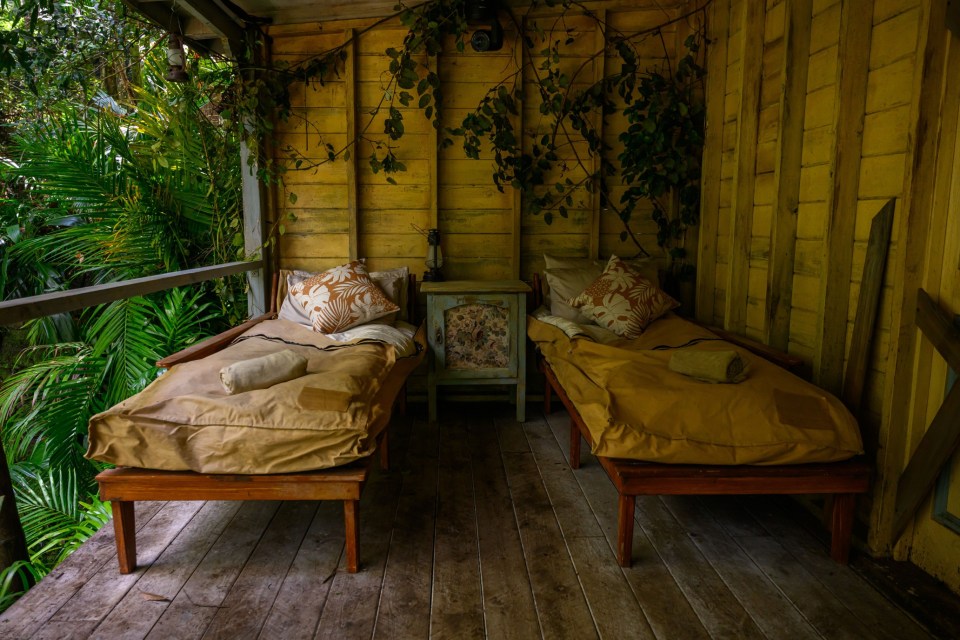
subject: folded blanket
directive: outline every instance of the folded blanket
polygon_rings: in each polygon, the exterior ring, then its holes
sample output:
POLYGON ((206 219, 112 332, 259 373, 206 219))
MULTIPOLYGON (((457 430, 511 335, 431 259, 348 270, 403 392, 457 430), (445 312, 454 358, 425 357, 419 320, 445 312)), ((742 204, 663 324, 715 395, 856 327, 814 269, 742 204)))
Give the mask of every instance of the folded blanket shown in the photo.
POLYGON ((738 353, 734 350, 714 351, 688 350, 681 350, 673 353, 668 363, 669 370, 706 382, 715 383, 737 383, 746 378, 746 365, 738 353))
POLYGON ((264 389, 279 383, 294 379, 305 375, 307 367, 307 359, 291 350, 286 349, 281 351, 264 356, 237 362, 225 367, 220 370, 220 378, 224 388, 228 394, 235 394, 258 389, 264 389))

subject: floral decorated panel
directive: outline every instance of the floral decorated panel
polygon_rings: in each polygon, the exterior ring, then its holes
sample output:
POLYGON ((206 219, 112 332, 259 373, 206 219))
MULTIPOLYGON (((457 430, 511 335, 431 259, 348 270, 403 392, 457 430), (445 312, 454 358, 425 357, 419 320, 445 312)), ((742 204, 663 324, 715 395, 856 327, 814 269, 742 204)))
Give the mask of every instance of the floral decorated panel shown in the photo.
POLYGON ((445 367, 449 370, 454 369, 469 370, 507 368, 510 364, 509 312, 507 308, 488 304, 466 304, 444 310, 445 346, 445 367))

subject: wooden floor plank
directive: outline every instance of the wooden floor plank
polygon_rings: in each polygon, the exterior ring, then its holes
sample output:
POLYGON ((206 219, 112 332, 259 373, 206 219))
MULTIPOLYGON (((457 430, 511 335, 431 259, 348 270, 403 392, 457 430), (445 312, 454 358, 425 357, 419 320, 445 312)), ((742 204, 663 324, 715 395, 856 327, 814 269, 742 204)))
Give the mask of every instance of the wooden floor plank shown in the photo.
POLYGON ((33 638, 42 639, 88 638, 96 626, 139 580, 178 534, 192 519, 203 506, 202 502, 167 502, 151 520, 151 526, 145 528, 138 534, 138 570, 128 574, 120 574, 118 565, 107 563, 85 583, 33 638))
POLYGON ((510 419, 498 419, 496 423, 501 445, 509 443, 502 454, 516 514, 527 567, 540 624, 544 638, 584 638, 599 637, 576 572, 539 473, 533 454, 527 446, 521 425, 510 419))
POLYGON ((655 636, 608 543, 593 512, 590 508, 557 441, 543 419, 531 416, 524 425, 524 430, 578 574, 596 626, 602 638, 654 638, 655 636))
POLYGON ((376 620, 386 562, 404 476, 409 476, 411 470, 405 464, 412 423, 412 419, 395 417, 390 428, 390 472, 375 469, 363 492, 360 509, 360 571, 353 575, 339 570, 332 580, 315 638, 326 640, 336 640, 352 638, 371 638, 376 620))
POLYGON ((874 631, 879 636, 885 634, 891 637, 906 640, 918 638, 926 638, 930 635, 919 625, 902 611, 890 605, 889 601, 850 568, 840 566, 830 559, 825 545, 820 544, 816 538, 797 524, 795 518, 783 507, 786 503, 784 499, 758 498, 745 503, 752 507, 749 511, 771 535, 787 546, 790 551, 805 568, 831 591, 851 613, 861 621, 865 628, 874 631))
POLYGON ((616 491, 597 461, 585 452, 581 470, 569 468, 567 415, 558 411, 545 419, 532 411, 525 426, 514 422, 512 406, 457 405, 438 426, 414 419, 399 419, 391 429, 392 472, 373 471, 361 501, 359 574, 345 573, 341 503, 138 503, 142 569, 126 577, 118 574, 111 526, 105 528, 0 619, 0 637, 77 638, 185 638, 213 637, 310 638, 622 638, 693 639, 717 637, 829 639, 842 638, 922 638, 926 632, 851 570, 832 563, 820 538, 801 525, 793 502, 776 497, 655 497, 639 501, 632 568, 619 568, 614 553, 617 511, 616 491))
POLYGON ((146 638, 153 640, 166 640, 170 638, 200 638, 215 616, 244 565, 279 508, 279 502, 244 502, 234 518, 208 552, 200 564, 174 599, 167 607, 146 638))
POLYGON ((815 629, 827 640, 877 637, 876 635, 864 636, 864 629, 858 628, 840 601, 807 572, 779 542, 768 536, 747 536, 736 539, 741 547, 793 603, 815 629))
POLYGON ((160 556, 145 572, 138 582, 110 612, 94 631, 91 637, 118 640, 144 638, 179 591, 240 508, 241 502, 206 502, 197 514, 160 556))
POLYGON ((433 639, 465 640, 484 637, 484 624, 481 588, 476 510, 469 446, 469 432, 465 419, 446 420, 440 433, 438 489, 434 565, 429 637, 433 639))
POLYGON ((486 631, 489 638, 539 638, 541 633, 536 613, 532 589, 527 571, 513 504, 494 425, 488 417, 471 419, 469 435, 472 457, 471 462, 476 500, 481 572, 486 631))
MULTIPOLYGON (((255 638, 264 625, 266 618, 274 603, 283 580, 292 564, 318 508, 318 503, 314 501, 296 501, 283 503, 231 588, 203 637, 206 640, 234 640, 238 638, 255 638)), ((311 607, 315 604, 304 599, 301 606, 311 607)))
MULTIPOLYGON (((26 638, 31 636, 65 604, 90 578, 106 565, 116 565, 117 558, 113 526, 109 524, 102 528, 66 560, 57 567, 43 580, 32 588, 0 616, 0 638, 26 638)), ((164 503, 158 502, 136 503, 136 517, 137 528, 140 532, 160 510, 164 503)))
MULTIPOLYGON (((634 558, 632 566, 624 570, 624 574, 657 638, 664 640, 682 638, 694 640, 709 638, 708 633, 661 558, 655 552, 646 535, 640 527, 635 527, 633 544, 634 558)), ((617 536, 617 492, 596 459, 584 449, 582 459, 582 466, 574 474, 606 538, 611 557, 615 558, 614 552, 617 536)), ((567 447, 569 432, 569 416, 564 412, 555 412, 548 417, 547 422, 564 454, 564 459, 569 462, 569 451, 567 447)))
POLYGON ((281 586, 276 599, 261 630, 260 637, 266 640, 281 638, 285 640, 309 639, 314 637, 331 582, 345 549, 343 505, 341 501, 326 501, 319 504, 312 523, 281 586))
POLYGON ((770 638, 785 638, 815 640, 822 638, 809 624, 796 608, 776 587, 764 573, 726 532, 709 512, 699 508, 699 502, 696 498, 684 496, 663 497, 663 502, 685 530, 687 534, 766 636, 770 638))
POLYGON ((404 480, 398 504, 384 576, 374 637, 392 640, 428 637, 430 621, 430 606, 436 514, 438 462, 438 424, 419 420, 414 423, 404 466, 404 480))
POLYGON ((763 634, 740 603, 686 535, 682 528, 665 507, 658 496, 640 496, 637 500, 637 521, 644 530, 657 552, 664 561, 696 613, 713 638, 762 638, 763 634))

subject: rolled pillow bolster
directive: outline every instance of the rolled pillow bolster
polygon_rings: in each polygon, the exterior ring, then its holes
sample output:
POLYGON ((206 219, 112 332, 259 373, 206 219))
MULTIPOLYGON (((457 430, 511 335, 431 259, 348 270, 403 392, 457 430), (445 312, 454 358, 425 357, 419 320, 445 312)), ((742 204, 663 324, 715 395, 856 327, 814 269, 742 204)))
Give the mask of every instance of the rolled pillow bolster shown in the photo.
POLYGON ((742 381, 746 376, 746 364, 736 351, 711 351, 685 350, 673 353, 668 364, 669 369, 676 372, 705 382, 720 383, 734 383, 742 381))
POLYGON ((264 389, 279 383, 294 379, 305 375, 307 367, 307 359, 291 350, 285 350, 260 357, 234 363, 220 370, 220 378, 224 388, 228 394, 236 394, 258 389, 264 389))

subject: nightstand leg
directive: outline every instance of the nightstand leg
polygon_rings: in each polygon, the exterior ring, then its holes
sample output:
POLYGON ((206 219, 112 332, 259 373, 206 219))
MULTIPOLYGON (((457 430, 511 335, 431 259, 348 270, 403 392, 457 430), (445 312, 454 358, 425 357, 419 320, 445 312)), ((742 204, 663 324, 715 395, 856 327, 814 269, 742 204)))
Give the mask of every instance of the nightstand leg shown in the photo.
POLYGON ((521 423, 525 422, 525 384, 519 383, 516 390, 516 416, 517 422, 521 423))
POLYGON ((435 422, 437 419, 437 387, 435 382, 431 381, 428 384, 428 418, 430 422, 435 422))

